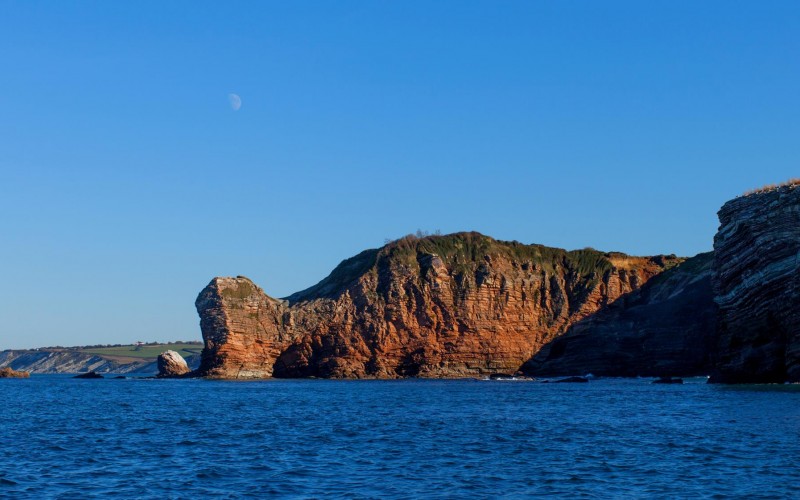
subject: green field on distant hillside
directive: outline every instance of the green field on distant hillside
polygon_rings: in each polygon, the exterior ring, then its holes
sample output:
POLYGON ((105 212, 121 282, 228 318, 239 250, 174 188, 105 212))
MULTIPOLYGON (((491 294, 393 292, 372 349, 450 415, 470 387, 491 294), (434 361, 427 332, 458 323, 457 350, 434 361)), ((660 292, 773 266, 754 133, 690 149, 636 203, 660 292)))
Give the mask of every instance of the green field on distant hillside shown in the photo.
POLYGON ((203 343, 189 344, 181 343, 183 344, 166 344, 137 346, 133 345, 110 347, 93 348, 79 349, 82 352, 104 356, 124 357, 131 358, 157 358, 159 354, 167 350, 172 350, 176 351, 185 358, 194 354, 198 354, 202 351, 203 343))

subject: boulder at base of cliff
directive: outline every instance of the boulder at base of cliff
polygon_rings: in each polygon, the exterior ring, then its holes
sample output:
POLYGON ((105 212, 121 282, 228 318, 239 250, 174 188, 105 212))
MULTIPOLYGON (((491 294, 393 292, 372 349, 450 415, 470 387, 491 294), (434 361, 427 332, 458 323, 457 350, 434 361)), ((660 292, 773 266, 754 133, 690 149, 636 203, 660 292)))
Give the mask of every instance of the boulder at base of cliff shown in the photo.
POLYGON ((85 373, 74 376, 73 378, 84 379, 104 379, 103 375, 99 374, 94 371, 90 371, 90 372, 85 373))
POLYGON ((21 371, 14 370, 9 367, 0 368, 0 378, 29 378, 30 375, 29 372, 21 371))
POLYGON ((157 361, 158 369, 158 373, 157 377, 162 378, 181 376, 187 374, 190 370, 184 358, 178 353, 178 352, 171 350, 169 350, 159 355, 157 361))

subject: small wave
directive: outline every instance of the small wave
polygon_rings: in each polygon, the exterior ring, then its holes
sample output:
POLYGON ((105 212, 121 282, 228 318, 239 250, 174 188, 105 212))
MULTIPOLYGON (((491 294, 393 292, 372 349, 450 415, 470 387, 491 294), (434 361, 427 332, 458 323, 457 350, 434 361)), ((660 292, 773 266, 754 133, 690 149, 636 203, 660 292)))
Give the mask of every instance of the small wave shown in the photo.
POLYGON ((212 470, 213 471, 202 471, 196 474, 197 479, 215 479, 220 478, 223 476, 217 472, 212 470))
POLYGON ((283 381, 263 386, 182 381, 174 384, 136 383, 73 387, 71 379, 44 375, 37 379, 48 384, 3 393, 5 404, 26 409, 26 418, 6 419, 0 427, 0 498, 119 497, 129 498, 233 496, 327 498, 491 497, 522 498, 548 495, 573 498, 708 497, 798 497, 796 458, 799 454, 797 392, 739 390, 699 383, 683 391, 664 391, 640 380, 600 378, 572 393, 531 384, 481 384, 458 381, 338 382, 283 381), (88 399, 104 412, 100 416, 86 409, 88 399), (749 467, 748 481, 740 481, 743 466, 749 467), (145 480, 155 472, 159 481, 145 480))

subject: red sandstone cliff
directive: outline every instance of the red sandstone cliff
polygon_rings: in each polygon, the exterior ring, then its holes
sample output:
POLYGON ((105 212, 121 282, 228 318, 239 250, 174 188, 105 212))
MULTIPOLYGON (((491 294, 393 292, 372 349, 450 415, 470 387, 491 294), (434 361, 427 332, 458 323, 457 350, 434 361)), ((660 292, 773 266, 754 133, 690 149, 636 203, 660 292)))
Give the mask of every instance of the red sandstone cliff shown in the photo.
POLYGON ((395 378, 408 376, 456 377, 515 371, 544 345, 575 323, 646 283, 649 279, 682 261, 674 256, 632 257, 617 253, 604 253, 589 249, 571 252, 542 246, 498 241, 474 232, 451 235, 401 239, 377 250, 368 250, 342 263, 322 282, 283 300, 271 298, 247 278, 216 278, 201 292, 196 302, 205 344, 199 375, 224 378, 305 377, 395 378))

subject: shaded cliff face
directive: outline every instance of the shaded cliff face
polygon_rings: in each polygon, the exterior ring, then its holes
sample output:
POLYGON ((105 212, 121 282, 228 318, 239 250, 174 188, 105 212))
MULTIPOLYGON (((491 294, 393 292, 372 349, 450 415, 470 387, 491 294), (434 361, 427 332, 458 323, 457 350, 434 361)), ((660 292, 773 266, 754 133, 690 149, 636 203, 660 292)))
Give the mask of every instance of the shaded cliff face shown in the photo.
POLYGON ((800 187, 797 183, 761 191, 735 199, 725 204, 719 212, 720 227, 714 241, 716 255, 713 280, 719 312, 718 370, 711 378, 715 382, 738 383, 745 382, 756 383, 800 381, 800 187))
POLYGON ((714 302, 711 282, 713 253, 709 252, 694 257, 652 279, 639 289, 621 298, 616 302, 570 327, 566 333, 548 344, 522 368, 526 374, 536 376, 574 375, 591 373, 600 376, 677 376, 706 375, 710 373, 713 360, 711 354, 715 341, 717 308, 714 302))
POLYGON ((451 235, 401 239, 378 250, 369 250, 343 262, 322 283, 282 300, 271 298, 247 278, 215 278, 199 295, 196 304, 206 345, 199 374, 227 378, 294 377, 455 377, 514 371, 553 338, 575 323, 646 283, 651 278, 682 261, 674 256, 645 258, 587 250, 569 252, 542 246, 497 241, 474 232, 451 235))

